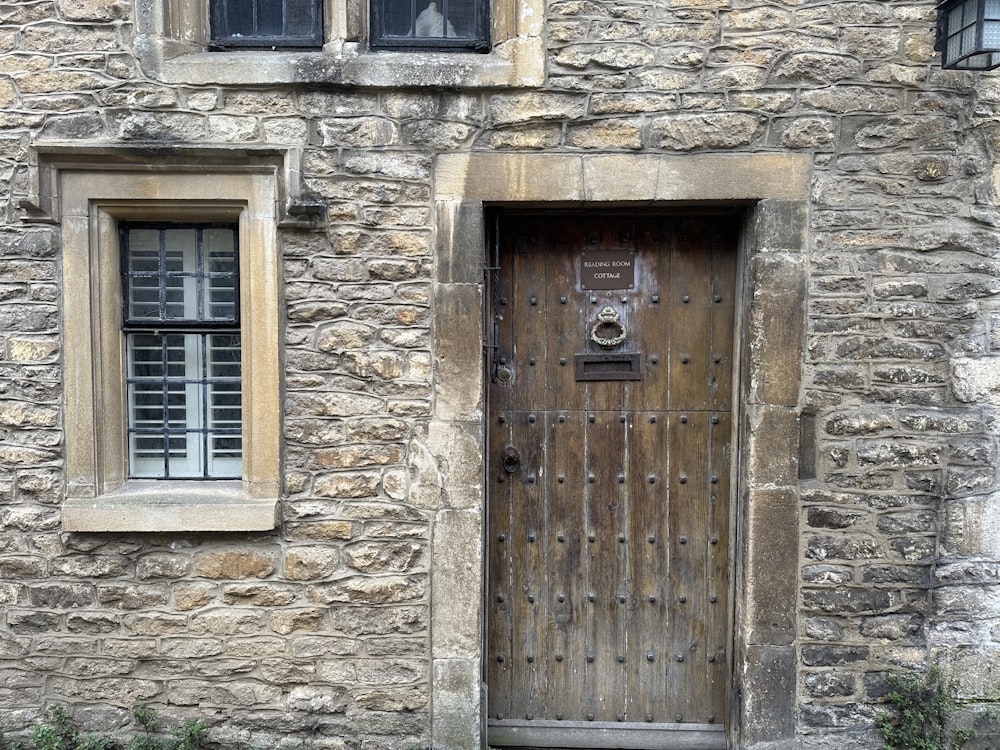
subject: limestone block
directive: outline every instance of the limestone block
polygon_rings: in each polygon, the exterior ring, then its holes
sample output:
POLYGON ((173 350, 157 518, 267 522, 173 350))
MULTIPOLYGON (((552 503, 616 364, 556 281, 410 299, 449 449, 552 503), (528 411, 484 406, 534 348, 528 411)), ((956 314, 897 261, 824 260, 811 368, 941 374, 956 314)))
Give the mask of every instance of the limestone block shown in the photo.
POLYGON ((540 127, 527 127, 505 128, 498 130, 491 130, 483 136, 483 143, 494 149, 543 149, 552 148, 559 145, 562 140, 562 125, 549 125, 540 127))
POLYGON ((477 508, 466 510, 447 510, 439 513, 435 528, 432 583, 434 600, 433 623, 435 634, 434 646, 436 658, 472 658, 480 651, 481 623, 480 617, 481 579, 478 573, 482 564, 482 512, 477 508))
POLYGON ((184 577, 188 573, 190 566, 190 559, 185 555, 179 555, 167 553, 152 553, 139 558, 136 563, 136 577, 140 579, 153 579, 160 578, 175 579, 184 577))
POLYGON ((567 145, 589 149, 603 149, 607 150, 630 149, 635 150, 642 147, 642 130, 641 123, 637 121, 608 120, 589 124, 573 125, 568 127, 566 138, 567 145))
POLYGON ((288 588, 268 583, 250 583, 226 586, 222 593, 222 600, 228 604, 264 607, 272 607, 288 605, 297 598, 296 593, 288 588))
POLYGON ((355 705, 367 710, 387 712, 411 712, 428 708, 430 697, 424 689, 412 687, 393 688, 389 687, 371 689, 355 689, 351 691, 351 696, 355 705))
POLYGON ((270 627, 272 631, 280 635, 288 635, 301 632, 317 632, 321 631, 324 623, 325 609, 319 608, 287 610, 277 612, 272 615, 270 621, 270 627))
POLYGON ((829 84, 844 80, 857 80, 861 69, 861 62, 853 56, 807 51, 796 51, 790 53, 776 66, 772 75, 775 81, 820 84, 829 84))
POLYGON ((945 504, 945 520, 941 533, 941 542, 947 554, 974 557, 984 557, 1000 560, 1000 493, 993 493, 965 498, 945 504))
POLYGON ((423 598, 427 590, 426 577, 419 575, 408 576, 385 576, 371 577, 355 576, 340 580, 335 583, 312 586, 308 592, 308 598, 312 601, 325 604, 340 603, 351 603, 361 605, 379 605, 412 602, 423 598))
POLYGON ((1000 405, 1000 357, 983 358, 956 358, 951 361, 951 379, 952 391, 958 400, 967 403, 987 402, 1000 405))
POLYGON ((56 694, 81 698, 91 701, 107 701, 121 705, 133 705, 150 699, 162 692, 162 684, 157 681, 125 678, 110 678, 79 680, 75 678, 53 677, 51 688, 56 694))
POLYGON ((960 698, 996 700, 1000 692, 1000 649, 994 644, 984 644, 976 648, 949 650, 940 654, 947 674, 956 680, 958 685, 958 694, 960 698))
MULTIPOLYGON (((200 611, 191 615, 188 628, 184 628, 184 632, 196 634, 215 635, 254 634, 263 631, 264 614, 258 610, 241 610, 233 608, 215 608, 200 611)), ((147 635, 155 632, 152 624, 147 623, 147 635)))
POLYGON ((123 583, 103 583, 97 585, 97 600, 103 606, 121 610, 130 609, 146 609, 150 607, 166 607, 170 599, 169 590, 164 586, 151 585, 147 584, 141 585, 127 582, 123 583))
POLYGON ((356 498, 373 497, 377 495, 380 484, 381 474, 375 471, 357 472, 346 471, 337 473, 320 475, 315 478, 313 484, 313 492, 320 497, 339 498, 356 498))
POLYGON ((347 548, 344 553, 344 560, 347 566, 359 571, 372 574, 408 572, 419 567, 425 551, 424 545, 411 542, 362 542, 347 548))
POLYGON ((753 592, 746 597, 744 617, 747 636, 750 643, 782 645, 790 644, 795 636, 796 591, 798 584, 799 546, 797 522, 798 500, 796 493, 788 489, 754 491, 749 498, 747 526, 749 540, 746 591, 753 592))
POLYGON ((753 684, 746 685, 743 691, 742 719, 743 739, 747 747, 790 747, 795 734, 795 688, 796 656, 794 646, 750 646, 738 669, 742 673, 754 674, 753 684))
POLYGON ((222 654, 224 650, 224 643, 223 639, 205 638, 164 638, 160 645, 160 653, 169 658, 183 659, 208 657, 222 654))
POLYGON ((481 667, 477 659, 437 659, 433 666, 433 698, 435 709, 432 729, 433 747, 437 750, 466 750, 479 746, 481 691, 481 667))
POLYGON ((328 542, 348 540, 354 536, 353 526, 349 521, 335 520, 320 520, 307 522, 295 522, 286 524, 285 531, 289 541, 307 541, 328 542))
POLYGON ((318 133, 322 140, 322 146, 338 148, 349 147, 353 148, 383 146, 391 145, 399 140, 398 127, 389 120, 373 117, 359 117, 357 118, 326 118, 318 122, 318 133))
MULTIPOLYGON (((365 607, 339 606, 330 609, 330 621, 332 629, 351 636, 388 635, 426 633, 429 626, 427 608, 422 606, 402 605, 373 610, 365 607)), ((296 653, 303 649, 301 638, 296 644, 296 653)))
POLYGON ((687 151, 710 148, 715 149, 730 149, 751 143, 758 130, 759 124, 758 118, 752 115, 743 113, 708 113, 700 114, 669 115, 653 118, 650 127, 650 131, 654 146, 681 151, 687 151))

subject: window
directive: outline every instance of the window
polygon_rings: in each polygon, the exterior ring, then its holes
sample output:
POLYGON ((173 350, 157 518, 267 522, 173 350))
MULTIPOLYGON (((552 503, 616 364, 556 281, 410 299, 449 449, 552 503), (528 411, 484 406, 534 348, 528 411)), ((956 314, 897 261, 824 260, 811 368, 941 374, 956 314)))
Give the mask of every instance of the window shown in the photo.
POLYGON ((236 226, 122 225, 120 233, 123 263, 123 326, 125 331, 127 420, 129 476, 135 478, 239 478, 241 474, 241 363, 238 306, 236 226))
POLYGON ((244 531, 273 529, 279 506, 281 421, 278 217, 282 160, 269 153, 232 160, 175 154, 170 163, 145 166, 108 152, 63 156, 40 154, 40 201, 61 226, 63 286, 66 498, 62 506, 64 531, 244 531))
POLYGON ((238 47, 272 47, 281 48, 304 47, 319 47, 323 44, 322 11, 321 0, 211 0, 211 11, 212 45, 217 48, 238 47))
POLYGON ((489 46, 487 4, 482 0, 440 0, 440 8, 437 0, 373 0, 370 11, 372 20, 371 43, 372 48, 425 48, 467 50, 487 50, 489 46))
MULTIPOLYGON (((326 85, 388 88, 397 87, 474 88, 522 88, 542 85, 545 77, 544 0, 435 0, 432 8, 427 0, 365 0, 317 0, 322 22, 320 49, 314 43, 296 49, 283 42, 230 34, 211 19, 217 2, 228 8, 234 0, 146 0, 136 5, 135 52, 145 74, 160 82, 179 85, 326 85), (428 10, 418 29, 417 21, 428 10)), ((284 0, 284 16, 288 17, 290 0, 284 0)))

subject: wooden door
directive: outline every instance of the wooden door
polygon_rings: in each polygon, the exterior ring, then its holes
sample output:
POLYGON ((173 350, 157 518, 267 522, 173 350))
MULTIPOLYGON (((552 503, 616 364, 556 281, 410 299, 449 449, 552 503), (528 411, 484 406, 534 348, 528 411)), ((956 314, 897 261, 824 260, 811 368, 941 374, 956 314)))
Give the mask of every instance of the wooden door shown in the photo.
POLYGON ((489 352, 487 684, 490 744, 550 747, 725 747, 729 643, 729 516, 737 219, 731 215, 691 217, 505 213, 499 217, 488 295, 489 352))

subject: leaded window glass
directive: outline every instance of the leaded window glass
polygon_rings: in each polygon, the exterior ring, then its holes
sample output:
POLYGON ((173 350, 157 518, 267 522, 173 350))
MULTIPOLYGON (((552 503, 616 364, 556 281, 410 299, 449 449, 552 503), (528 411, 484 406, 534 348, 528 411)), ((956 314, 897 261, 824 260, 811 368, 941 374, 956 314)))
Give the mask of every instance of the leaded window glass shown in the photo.
POLYGON ((323 44, 322 0, 211 0, 211 24, 213 45, 220 48, 235 47, 319 47, 323 44))
POLYGON ((488 47, 488 3, 483 0, 372 0, 370 9, 372 22, 371 44, 373 48, 422 48, 487 51, 488 47))
POLYGON ((127 434, 130 477, 138 478, 240 478, 242 466, 242 408, 237 229, 236 225, 122 224, 121 233, 123 272, 123 316, 126 350, 127 434))

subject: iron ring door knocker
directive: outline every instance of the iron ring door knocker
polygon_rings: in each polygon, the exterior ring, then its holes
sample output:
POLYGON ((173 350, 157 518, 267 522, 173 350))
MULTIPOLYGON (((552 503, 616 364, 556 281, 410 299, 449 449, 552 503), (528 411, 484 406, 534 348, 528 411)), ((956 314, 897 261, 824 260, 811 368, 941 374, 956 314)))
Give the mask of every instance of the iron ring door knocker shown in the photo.
POLYGON ((597 314, 597 321, 591 329, 590 338, 602 348, 612 348, 622 343, 625 339, 627 335, 627 328, 622 324, 619 313, 610 306, 606 306, 597 314), (614 336, 609 338, 599 335, 599 331, 606 327, 612 326, 617 327, 618 333, 614 336))
POLYGON ((502 465, 505 472, 509 474, 513 474, 519 471, 521 466, 521 458, 520 453, 515 447, 508 445, 502 450, 502 465))

